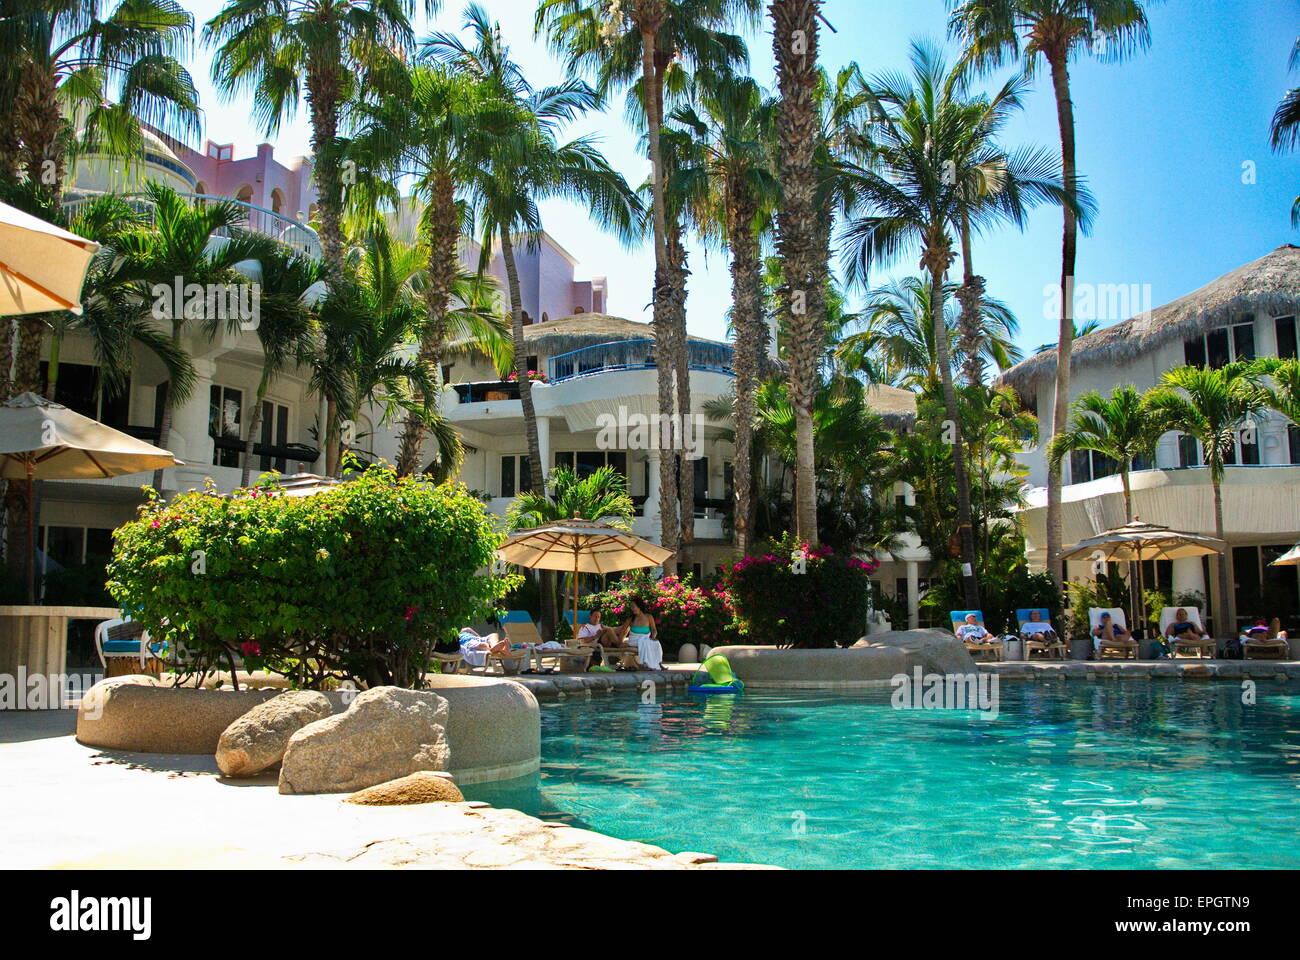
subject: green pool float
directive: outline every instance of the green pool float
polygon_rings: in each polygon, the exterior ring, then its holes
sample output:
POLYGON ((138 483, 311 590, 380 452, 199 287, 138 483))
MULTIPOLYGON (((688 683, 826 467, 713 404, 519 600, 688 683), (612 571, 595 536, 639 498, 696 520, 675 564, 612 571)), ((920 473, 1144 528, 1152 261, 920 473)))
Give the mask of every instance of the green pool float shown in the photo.
POLYGON ((705 695, 716 694, 734 694, 742 692, 744 688, 743 682, 735 676, 726 657, 718 653, 708 657, 694 674, 688 687, 688 692, 705 695))

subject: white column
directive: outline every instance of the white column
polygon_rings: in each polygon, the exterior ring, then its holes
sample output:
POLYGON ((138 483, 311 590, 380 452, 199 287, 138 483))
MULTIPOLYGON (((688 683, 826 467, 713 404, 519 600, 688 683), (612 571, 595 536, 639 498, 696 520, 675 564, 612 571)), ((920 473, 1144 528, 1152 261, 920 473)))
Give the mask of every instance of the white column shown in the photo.
POLYGON ((543 477, 550 473, 551 463, 550 421, 546 418, 537 418, 537 425, 539 451, 542 461, 540 468, 534 464, 534 476, 543 477), (540 469, 540 473, 536 472, 540 469))
POLYGON ((919 566, 917 561, 907 561, 906 565, 908 620, 908 629, 918 629, 919 625, 919 566))
MULTIPOLYGON (((210 390, 215 372, 216 363, 207 359, 193 359, 193 365, 196 376, 193 390, 185 402, 173 409, 170 444, 174 453, 189 464, 210 472, 213 458, 214 446, 209 433, 209 418, 210 390)), ((164 486, 172 487, 175 470, 169 470, 164 480, 164 486)))
POLYGON ((1197 592, 1207 596, 1206 584, 1201 557, 1176 558, 1172 562, 1172 591, 1175 595, 1184 593, 1197 592))
POLYGON ((647 498, 643 507, 643 515, 646 519, 657 518, 660 514, 659 508, 660 492, 660 456, 657 449, 647 452, 648 478, 646 493, 647 498))

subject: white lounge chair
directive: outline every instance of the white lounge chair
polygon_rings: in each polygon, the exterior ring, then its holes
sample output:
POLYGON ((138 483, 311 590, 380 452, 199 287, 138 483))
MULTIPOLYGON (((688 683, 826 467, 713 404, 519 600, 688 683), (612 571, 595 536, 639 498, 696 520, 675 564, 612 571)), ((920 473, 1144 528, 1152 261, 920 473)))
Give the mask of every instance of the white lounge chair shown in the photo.
MULTIPOLYGON (((1173 656, 1177 657, 1180 651, 1189 651, 1197 658, 1214 658, 1218 644, 1213 637, 1206 636, 1199 639, 1189 639, 1169 638, 1173 651, 1173 656)), ((1190 621, 1204 632, 1205 628, 1199 608, 1186 606, 1180 607, 1164 607, 1161 612, 1159 622, 1160 636, 1164 638, 1167 628, 1174 622, 1177 610, 1181 609, 1186 611, 1190 621)))
POLYGON ((1100 625, 1101 616, 1106 613, 1111 614, 1112 621, 1128 630, 1126 616, 1122 608, 1089 608, 1089 633, 1093 640, 1097 660, 1105 659, 1108 652, 1115 655, 1119 659, 1138 659, 1139 648, 1137 641, 1132 639, 1107 641, 1094 636, 1092 632, 1100 625))

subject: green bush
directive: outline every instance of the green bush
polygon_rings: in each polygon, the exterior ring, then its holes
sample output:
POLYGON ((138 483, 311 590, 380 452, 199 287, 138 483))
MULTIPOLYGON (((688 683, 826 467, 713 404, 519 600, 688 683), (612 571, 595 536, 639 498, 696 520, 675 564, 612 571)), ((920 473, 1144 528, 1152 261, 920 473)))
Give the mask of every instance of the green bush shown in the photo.
POLYGON ((800 648, 847 646, 859 640, 864 632, 871 588, 869 575, 876 567, 875 563, 837 554, 826 544, 812 550, 789 537, 773 544, 769 552, 744 557, 725 572, 722 584, 731 603, 742 642, 800 648), (793 559, 796 548, 807 554, 805 572, 796 573, 793 559))
POLYGON ((606 590, 586 597, 583 603, 584 609, 599 610, 606 625, 615 626, 628 620, 631 615, 629 601, 634 598, 655 618, 658 636, 667 660, 676 660, 682 643, 717 645, 733 642, 732 619, 727 598, 721 590, 695 584, 691 578, 666 577, 657 581, 643 570, 628 573, 606 590))
POLYGON ((350 481, 308 497, 280 497, 271 486, 250 488, 225 498, 211 491, 183 493, 168 503, 154 497, 141 507, 140 518, 117 529, 107 588, 118 602, 151 632, 187 654, 191 670, 230 667, 239 653, 249 669, 265 668, 289 677, 299 686, 317 688, 345 679, 364 685, 421 685, 433 647, 452 638, 463 624, 485 619, 520 578, 484 574, 501 539, 483 505, 458 484, 435 485, 423 478, 399 478, 387 466, 374 466, 350 481))

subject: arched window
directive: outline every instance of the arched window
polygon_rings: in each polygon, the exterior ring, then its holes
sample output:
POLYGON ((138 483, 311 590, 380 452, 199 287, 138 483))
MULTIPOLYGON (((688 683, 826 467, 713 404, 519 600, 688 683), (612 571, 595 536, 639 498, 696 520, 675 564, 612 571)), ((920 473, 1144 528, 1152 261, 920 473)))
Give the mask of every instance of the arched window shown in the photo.
POLYGON ((284 197, 283 193, 277 188, 271 192, 271 208, 273 212, 278 214, 282 212, 284 197))
POLYGON ((238 190, 235 195, 235 199, 244 203, 252 204, 253 188, 248 184, 243 184, 238 190))

